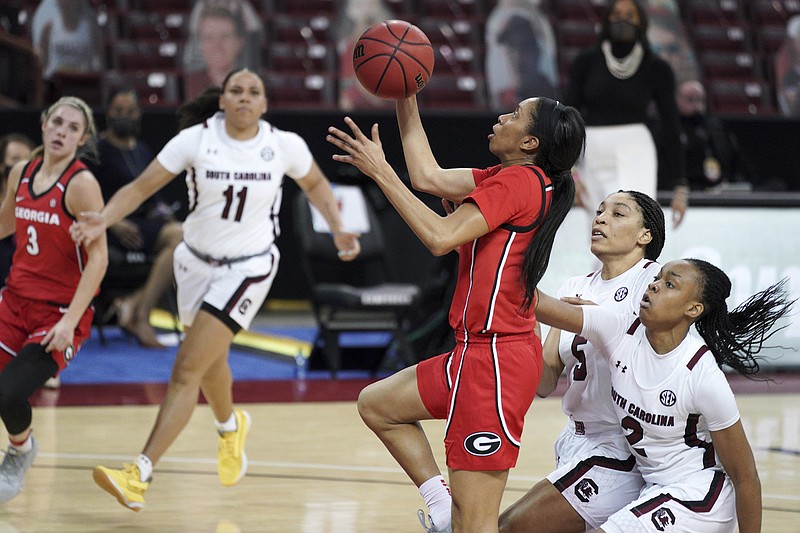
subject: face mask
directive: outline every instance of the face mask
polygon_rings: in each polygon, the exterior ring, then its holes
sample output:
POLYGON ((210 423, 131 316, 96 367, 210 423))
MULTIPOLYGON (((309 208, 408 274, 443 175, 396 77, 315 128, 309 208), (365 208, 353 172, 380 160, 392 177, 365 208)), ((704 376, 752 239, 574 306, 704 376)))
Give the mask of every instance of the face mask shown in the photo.
POLYGON ((130 118, 113 118, 109 120, 109 126, 115 135, 122 137, 129 137, 135 135, 138 129, 138 121, 130 118))
POLYGON ((615 42, 621 42, 626 43, 635 41, 637 38, 639 29, 636 25, 624 20, 622 21, 609 22, 609 35, 611 40, 615 42))

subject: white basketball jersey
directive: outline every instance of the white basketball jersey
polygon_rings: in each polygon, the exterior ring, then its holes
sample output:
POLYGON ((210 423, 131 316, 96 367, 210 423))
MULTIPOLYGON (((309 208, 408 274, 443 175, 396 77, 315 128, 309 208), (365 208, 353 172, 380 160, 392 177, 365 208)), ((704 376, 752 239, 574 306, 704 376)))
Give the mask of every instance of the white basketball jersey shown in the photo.
POLYGON ((185 129, 167 143, 156 159, 169 171, 176 174, 185 170, 189 196, 189 213, 183 225, 184 239, 194 250, 215 258, 235 258, 262 253, 269 249, 279 232, 278 219, 282 195, 282 183, 284 174, 296 180, 306 176, 311 168, 313 158, 305 141, 297 134, 276 129, 265 121, 259 121, 259 131, 253 139, 238 142, 226 134, 224 127, 224 114, 219 112, 205 122, 185 129))
MULTIPOLYGON (((610 395, 610 377, 607 359, 598 352, 591 342, 579 335, 562 330, 559 345, 559 354, 565 368, 569 386, 562 399, 562 411, 570 417, 570 424, 574 426, 578 434, 582 434, 582 426, 590 422, 595 432, 602 431, 602 425, 618 428, 619 424, 610 395)), ((642 296, 648 285, 658 273, 661 267, 658 263, 643 259, 622 274, 609 280, 603 280, 599 270, 587 276, 569 278, 558 291, 558 297, 578 297, 591 301, 610 312, 627 314, 631 316, 637 314, 642 296)))
POLYGON ((666 485, 678 482, 693 473, 706 469, 722 470, 708 432, 729 428, 740 418, 733 394, 723 372, 718 366, 713 354, 698 336, 690 334, 671 352, 661 355, 655 353, 646 338, 644 325, 627 315, 609 313, 601 308, 584 305, 584 324, 582 335, 591 339, 608 358, 611 374, 612 398, 617 415, 646 483, 666 485))

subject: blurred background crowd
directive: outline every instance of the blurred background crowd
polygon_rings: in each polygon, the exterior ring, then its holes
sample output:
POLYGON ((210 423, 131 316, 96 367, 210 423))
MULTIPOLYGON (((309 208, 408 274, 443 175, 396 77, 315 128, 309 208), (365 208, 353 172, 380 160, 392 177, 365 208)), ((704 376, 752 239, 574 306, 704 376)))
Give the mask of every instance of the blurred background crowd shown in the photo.
MULTIPOLYGON (((264 75, 272 110, 391 111, 393 103, 367 94, 358 83, 351 63, 352 44, 367 27, 386 18, 401 18, 417 24, 431 39, 436 53, 434 76, 420 96, 422 108, 463 113, 494 113, 506 111, 528 95, 542 95, 564 99, 575 59, 582 52, 597 46, 608 2, 601 0, 5 0, 0 8, 0 108, 41 108, 65 93, 81 97, 98 111, 107 106, 111 95, 122 88, 135 90, 143 110, 173 110, 211 84, 219 84, 230 69, 246 66, 264 75)), ((649 22, 646 37, 652 50, 672 67, 687 165, 686 177, 692 190, 711 190, 730 184, 754 182, 755 164, 739 150, 740 142, 719 117, 800 118, 800 2, 788 0, 642 0, 649 22)), ((660 115, 653 104, 648 125, 655 134, 661 162, 667 157, 658 138, 660 115)), ((775 179, 769 188, 787 188, 775 179)))
MULTIPOLYGON (((350 59, 353 42, 370 24, 393 17, 413 21, 431 38, 436 50, 436 74, 423 97, 436 106, 468 110, 505 109, 523 94, 542 94, 559 97, 566 84, 572 61, 579 52, 595 43, 607 2, 597 0, 6 0, 0 8, 0 92, 4 105, 27 104, 40 105, 67 91, 99 106, 116 85, 134 85, 146 106, 175 106, 239 65, 266 73, 273 107, 331 108, 380 107, 388 104, 358 93, 350 59)), ((697 80, 705 85, 711 111, 800 117, 800 3, 789 0, 644 0, 650 21, 647 37, 656 53, 671 63, 678 81, 697 80)))

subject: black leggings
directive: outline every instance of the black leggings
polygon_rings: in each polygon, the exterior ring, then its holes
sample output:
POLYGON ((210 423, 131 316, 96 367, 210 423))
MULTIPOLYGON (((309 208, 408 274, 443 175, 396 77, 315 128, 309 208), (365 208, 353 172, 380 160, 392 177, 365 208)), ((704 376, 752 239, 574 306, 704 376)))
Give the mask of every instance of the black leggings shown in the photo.
POLYGON ((17 355, 0 373, 0 415, 10 435, 17 435, 24 431, 31 425, 32 417, 32 409, 28 398, 51 377, 57 373, 58 365, 46 351, 44 347, 38 344, 27 344, 17 355))

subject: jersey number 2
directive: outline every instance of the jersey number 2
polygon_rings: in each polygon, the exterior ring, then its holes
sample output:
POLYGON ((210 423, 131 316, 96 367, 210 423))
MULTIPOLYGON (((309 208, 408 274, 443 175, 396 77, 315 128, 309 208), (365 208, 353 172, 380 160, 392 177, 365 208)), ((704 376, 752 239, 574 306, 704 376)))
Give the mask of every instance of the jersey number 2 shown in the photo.
POLYGON ((224 191, 223 195, 225 196, 226 200, 225 206, 222 213, 222 218, 227 219, 229 218, 231 207, 235 199, 238 203, 234 220, 235 222, 240 222, 242 217, 245 202, 247 194, 247 187, 244 187, 234 194, 233 184, 224 191))

